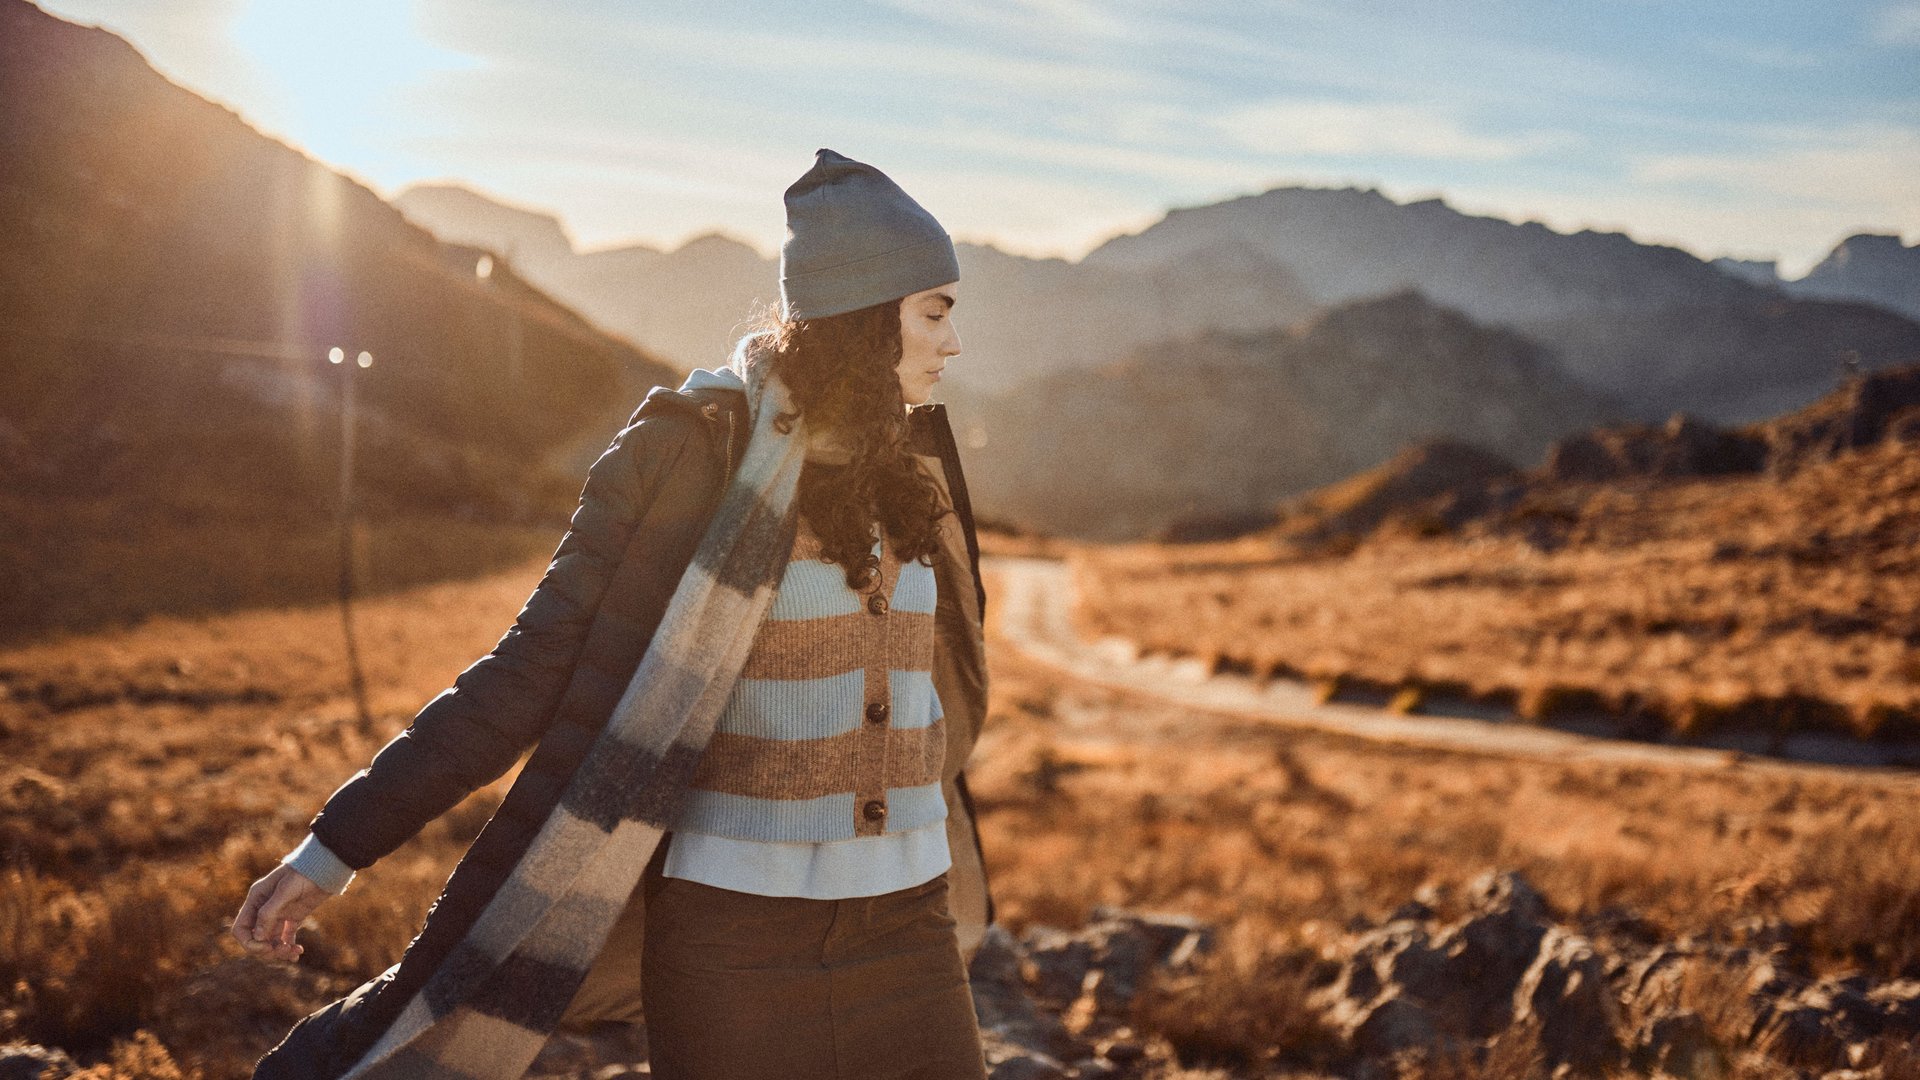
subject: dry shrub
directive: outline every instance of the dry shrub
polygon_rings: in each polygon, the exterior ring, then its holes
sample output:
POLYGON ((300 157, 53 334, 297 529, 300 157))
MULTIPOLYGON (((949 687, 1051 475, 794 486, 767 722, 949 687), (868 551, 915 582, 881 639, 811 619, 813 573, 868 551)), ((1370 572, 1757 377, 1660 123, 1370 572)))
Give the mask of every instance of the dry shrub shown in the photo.
MULTIPOLYGON (((1723 1080, 1803 1080, 1808 1074, 1795 1068, 1774 1061, 1759 1052, 1748 1052, 1737 1055, 1732 1061, 1723 1080)), ((1894 1080, 1894 1076, 1890 1075, 1884 1080, 1894 1080)))
POLYGON ((1757 1015, 1750 991, 1749 974, 1705 957, 1691 957, 1683 962, 1675 988, 1675 1005, 1699 1015, 1718 1046, 1724 1048, 1744 1046, 1748 1043, 1757 1015))
POLYGON ((1570 713, 1597 711, 1605 708, 1605 700, 1594 687, 1577 686, 1555 681, 1527 685, 1519 691, 1517 710, 1520 716, 1531 722, 1545 724, 1570 713))
POLYGON ((1861 821, 1835 823, 1797 849, 1792 871, 1793 881, 1807 887, 1822 885, 1818 910, 1805 923, 1810 946, 1818 953, 1846 958, 1874 969, 1920 978, 1920 877, 1914 870, 1920 863, 1920 838, 1911 830, 1897 830, 1861 821))
POLYGON ((1397 1080, 1548 1080, 1545 1052, 1540 1044, 1538 1023, 1533 1022, 1514 1026, 1479 1046, 1467 1046, 1419 1056, 1405 1062, 1397 1071, 1397 1080))
POLYGON ((10 867, 0 877, 0 986, 14 987, 15 1028, 31 1041, 69 1048, 99 1043, 110 1033, 127 1030, 146 1016, 157 995, 178 976, 182 897, 170 890, 186 884, 159 874, 124 877, 91 891, 76 890, 25 867, 10 867))
POLYGON ((183 1068, 150 1030, 140 1029, 131 1038, 115 1040, 106 1060, 100 1064, 71 1073, 65 1080, 199 1080, 204 1074, 199 1068, 183 1068))
POLYGON ((1309 992, 1326 974, 1314 954, 1300 950, 1249 955, 1248 949, 1222 948, 1202 958, 1191 972, 1157 977, 1149 982, 1134 1003, 1132 1021, 1137 1030, 1165 1038, 1175 1049, 1183 1065, 1241 1069, 1274 1064, 1313 1065, 1323 1063, 1340 1051, 1340 1037, 1307 1002, 1309 992))
POLYGON ((1410 684, 1398 689, 1386 706, 1388 711, 1407 715, 1419 713, 1426 697, 1426 691, 1418 685, 1410 684))

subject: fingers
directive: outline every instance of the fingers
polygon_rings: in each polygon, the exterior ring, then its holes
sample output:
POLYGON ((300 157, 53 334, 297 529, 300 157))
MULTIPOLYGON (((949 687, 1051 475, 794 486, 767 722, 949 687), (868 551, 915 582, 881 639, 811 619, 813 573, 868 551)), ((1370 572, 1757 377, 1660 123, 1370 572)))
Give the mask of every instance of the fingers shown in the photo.
POLYGON ((250 889, 242 906, 231 926, 230 931, 235 938, 251 949, 255 943, 254 935, 260 908, 269 893, 268 879, 264 878, 255 882, 250 889))
POLYGON ((283 865, 254 883, 232 927, 232 933, 250 953, 294 962, 305 950, 295 939, 300 925, 326 895, 296 872, 283 865))
POLYGON ((277 941, 283 931, 278 924, 285 916, 284 910, 291 898, 291 889, 286 875, 277 869, 278 880, 273 882, 270 894, 257 912, 255 929, 253 935, 256 940, 277 941))

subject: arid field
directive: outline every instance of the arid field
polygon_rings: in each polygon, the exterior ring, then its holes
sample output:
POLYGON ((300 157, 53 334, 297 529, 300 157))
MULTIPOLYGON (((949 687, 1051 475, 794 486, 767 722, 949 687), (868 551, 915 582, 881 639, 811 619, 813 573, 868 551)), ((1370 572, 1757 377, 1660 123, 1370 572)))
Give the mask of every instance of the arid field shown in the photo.
MULTIPOLYGON (((1758 1019, 1746 985, 1759 969, 1796 984, 1839 975, 1876 988, 1920 973, 1920 787, 1824 770, 1779 774, 1732 766, 1718 773, 1518 764, 1490 756, 1392 748, 1173 708, 1068 681, 994 639, 991 721, 971 768, 993 888, 1008 928, 1079 927, 1099 904, 1193 915, 1213 925, 1217 945, 1189 968, 1146 989, 1125 1020, 1137 1076, 1394 1076, 1356 1057, 1338 1017, 1315 999, 1337 982, 1353 934, 1418 900, 1431 920, 1459 915, 1475 878, 1494 870, 1531 881, 1558 923, 1627 949, 1670 943, 1671 977, 1618 1007, 1623 1025, 1681 1006, 1699 1018, 1722 1076, 1795 1077, 1793 1047, 1753 1050, 1758 1019)), ((337 610, 330 606, 151 621, 131 629, 60 639, 0 654, 0 1043, 16 1039, 64 1049, 94 1077, 239 1077, 296 1019, 391 964, 506 783, 482 791, 356 881, 316 915, 297 966, 246 957, 224 932, 248 885, 292 845, 324 798, 505 629, 543 568, 539 561, 484 579, 413 588, 365 604, 359 621, 375 723, 363 731, 347 696, 337 610)), ((1544 1076, 1536 1032, 1517 1026, 1477 1062, 1435 1055, 1394 1065, 1406 1076, 1544 1076)), ((1327 597, 1365 576, 1333 564, 1262 571, 1327 597)), ((1855 1063, 1883 1077, 1914 1075, 1898 1039, 1862 1040, 1855 1063)), ((1331 625, 1323 648, 1350 647, 1354 634, 1331 625)))
POLYGON ((1471 522, 1457 533, 1378 535, 1338 557, 1299 557, 1262 535, 1215 544, 1081 548, 1074 553, 1083 633, 1125 636, 1146 649, 1201 656, 1221 668, 1485 698, 1539 721, 1584 709, 1636 715, 1648 733, 1700 736, 1722 730, 1817 731, 1881 739, 1920 739, 1920 455, 1911 443, 1888 442, 1810 465, 1794 475, 1634 480, 1563 488, 1537 497, 1503 520, 1471 522))

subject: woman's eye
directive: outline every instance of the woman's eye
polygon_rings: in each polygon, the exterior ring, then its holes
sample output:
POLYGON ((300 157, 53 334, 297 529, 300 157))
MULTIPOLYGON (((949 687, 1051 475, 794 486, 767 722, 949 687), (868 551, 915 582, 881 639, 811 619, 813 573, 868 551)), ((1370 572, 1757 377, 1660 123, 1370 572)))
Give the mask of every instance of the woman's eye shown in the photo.
POLYGON ((944 313, 933 313, 926 316, 931 320, 936 322, 941 320, 945 317, 944 313))

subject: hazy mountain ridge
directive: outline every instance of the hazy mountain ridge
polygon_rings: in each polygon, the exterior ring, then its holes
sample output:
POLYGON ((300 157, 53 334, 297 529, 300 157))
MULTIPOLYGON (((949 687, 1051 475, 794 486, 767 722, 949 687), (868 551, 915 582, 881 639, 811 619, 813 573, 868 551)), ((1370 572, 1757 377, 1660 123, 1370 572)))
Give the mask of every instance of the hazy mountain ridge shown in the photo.
POLYGON ((1510 331, 1484 326, 1412 292, 1342 304, 1292 331, 1214 332, 1144 346, 1119 363, 1090 371, 1039 376, 999 395, 954 394, 975 503, 983 513, 1030 527, 1108 539, 1142 536, 1186 519, 1268 512, 1279 500, 1379 463, 1410 443, 1446 435, 1474 441, 1495 453, 1530 461, 1563 434, 1622 415, 1617 404, 1564 378, 1536 345, 1510 331))
MULTIPOLYGON (((1225 245, 1190 264, 1107 269, 1009 254, 987 245, 957 244, 963 284, 962 359, 951 371, 955 384, 981 388, 1004 388, 1036 373, 1078 369, 1108 361, 1144 343, 1211 330, 1256 330, 1286 326, 1315 310, 1293 273, 1249 246, 1225 245)), ((778 262, 731 238, 708 233, 670 252, 640 245, 583 253, 529 247, 512 261, 522 272, 615 331, 665 355, 684 369, 721 362, 755 310, 778 303, 778 262)), ((487 243, 500 252, 550 232, 551 218, 503 206, 464 190, 455 198, 430 187, 408 190, 396 200, 411 216, 446 236, 487 243)))
POLYGON ((1569 375, 1624 402, 1647 420, 1682 408, 1724 422, 1741 422, 1807 402, 1829 383, 1839 357, 1852 353, 1868 369, 1920 359, 1920 326, 1881 308, 1798 297, 1727 273, 1678 248, 1638 243, 1623 234, 1586 230, 1563 234, 1534 221, 1522 223, 1460 213, 1437 198, 1401 205, 1372 189, 1281 188, 1212 205, 1178 209, 1139 233, 1114 238, 1088 254, 1081 265, 1147 267, 1197 257, 1223 243, 1248 244, 1291 270, 1322 304, 1411 287, 1480 321, 1514 327, 1552 349, 1569 375))
MULTIPOLYGON (((1284 327, 1326 305, 1412 288, 1479 321, 1513 327, 1549 348, 1567 374, 1649 420, 1682 408, 1721 422, 1744 422, 1798 406, 1819 395, 1843 357, 1854 356, 1868 369, 1920 358, 1920 329, 1860 280, 1859 269, 1810 275, 1810 284, 1779 285, 1765 264, 1708 263, 1679 248, 1640 243, 1623 234, 1587 230, 1562 234, 1542 224, 1463 214, 1437 198, 1403 204, 1368 189, 1276 188, 1262 194, 1173 211, 1141 233, 1114 237, 1078 262, 1020 257, 973 244, 959 247, 965 288, 964 354, 953 370, 952 386, 994 392, 1031 375, 1084 369, 1154 341, 1198 335, 1212 329, 1239 331, 1284 327)), ((527 273, 604 323, 691 368, 723 354, 755 305, 777 301, 777 263, 738 243, 710 236, 671 253, 643 247, 522 262, 527 273)), ((497 250, 553 231, 550 217, 528 216, 498 226, 490 237, 497 250)), ((501 218, 499 207, 434 226, 444 234, 487 240, 487 221, 501 218)), ((481 198, 470 194, 435 211, 449 215, 481 198)), ((1851 267, 1888 262, 1876 247, 1851 267)), ((1887 292, 1886 270, 1874 269, 1874 288, 1887 292)))
POLYGON ((405 190, 391 202, 406 217, 446 241, 490 249, 508 257, 514 264, 534 264, 574 255, 574 242, 556 214, 508 205, 456 184, 415 184, 405 190))
POLYGON ((1920 319, 1920 244, 1905 245, 1897 235, 1862 233, 1846 238, 1802 279, 1786 284, 1791 291, 1799 295, 1857 300, 1878 304, 1912 318, 1920 319))
POLYGON ((1775 260, 1713 259, 1714 266, 1737 277, 1802 296, 1873 303, 1909 317, 1920 319, 1920 244, 1905 245, 1897 234, 1857 233, 1844 239, 1803 277, 1790 280, 1781 278, 1775 260))

